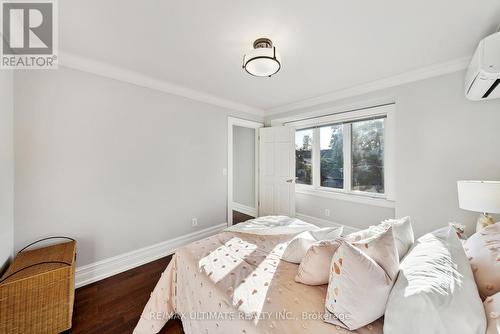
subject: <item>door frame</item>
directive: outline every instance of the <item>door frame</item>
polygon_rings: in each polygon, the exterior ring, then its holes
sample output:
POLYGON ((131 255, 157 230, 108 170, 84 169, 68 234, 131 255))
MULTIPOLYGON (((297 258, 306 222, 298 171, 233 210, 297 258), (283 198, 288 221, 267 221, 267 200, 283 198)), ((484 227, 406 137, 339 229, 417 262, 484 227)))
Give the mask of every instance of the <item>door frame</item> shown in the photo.
POLYGON ((259 186, 259 133, 258 129, 264 127, 264 123, 228 116, 228 141, 227 145, 228 149, 228 160, 227 164, 228 168, 227 179, 227 223, 230 227, 233 223, 232 215, 233 207, 233 173, 234 169, 233 164, 233 126, 238 126, 248 128, 255 129, 255 165, 254 169, 255 173, 255 193, 254 195, 255 211, 258 215, 259 204, 258 206, 259 186))

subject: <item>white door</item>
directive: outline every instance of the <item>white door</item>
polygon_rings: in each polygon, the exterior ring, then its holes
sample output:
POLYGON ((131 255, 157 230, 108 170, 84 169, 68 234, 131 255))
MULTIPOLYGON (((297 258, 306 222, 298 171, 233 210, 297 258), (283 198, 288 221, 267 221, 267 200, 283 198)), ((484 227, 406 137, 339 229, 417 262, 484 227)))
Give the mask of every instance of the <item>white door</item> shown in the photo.
POLYGON ((282 126, 284 127, 272 127, 259 129, 260 140, 259 141, 260 152, 259 167, 259 216, 272 215, 283 215, 295 217, 295 128, 282 126))

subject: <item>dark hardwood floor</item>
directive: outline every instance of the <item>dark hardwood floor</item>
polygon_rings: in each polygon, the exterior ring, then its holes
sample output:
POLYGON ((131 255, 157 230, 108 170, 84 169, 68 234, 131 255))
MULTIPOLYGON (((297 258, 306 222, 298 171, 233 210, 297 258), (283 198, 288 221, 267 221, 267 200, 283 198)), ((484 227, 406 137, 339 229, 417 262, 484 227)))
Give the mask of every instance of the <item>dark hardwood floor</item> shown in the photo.
POLYGON ((233 210, 233 224, 235 224, 239 223, 244 222, 250 219, 253 219, 254 217, 244 214, 240 212, 236 211, 233 210))
MULTIPOLYGON (((161 274, 171 260, 171 256, 166 257, 80 288, 76 290, 75 297, 73 320, 73 325, 69 333, 80 334, 113 334, 132 333, 145 305, 161 274)), ((159 334, 176 334, 183 333, 181 320, 170 320, 159 334)), ((233 211, 233 223, 235 224, 254 218, 239 212, 233 211)))
MULTIPOLYGON (((69 333, 102 334, 111 334, 132 333, 146 303, 161 274, 171 260, 171 256, 169 256, 100 281, 80 288, 76 290, 73 319, 73 326, 69 333)), ((160 333, 165 334, 176 334, 183 333, 181 320, 170 320, 160 333)))

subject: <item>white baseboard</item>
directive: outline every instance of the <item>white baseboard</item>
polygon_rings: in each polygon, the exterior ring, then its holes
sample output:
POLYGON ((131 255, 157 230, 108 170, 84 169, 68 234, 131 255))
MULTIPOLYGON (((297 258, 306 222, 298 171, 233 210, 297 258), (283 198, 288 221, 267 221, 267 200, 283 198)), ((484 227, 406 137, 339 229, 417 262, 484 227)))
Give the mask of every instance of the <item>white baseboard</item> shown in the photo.
POLYGON ((254 217, 254 218, 258 216, 257 209, 255 208, 250 207, 236 202, 232 202, 232 209, 234 210, 250 216, 254 217))
POLYGON ((117 274, 133 268, 169 255, 174 253, 176 249, 192 242, 215 234, 227 227, 227 223, 224 223, 194 232, 159 243, 109 258, 100 261, 76 268, 75 279, 76 288, 92 283, 117 274))
POLYGON ((355 232, 359 231, 360 229, 350 226, 342 224, 311 216, 305 215, 300 213, 296 213, 295 217, 306 222, 317 225, 321 227, 338 227, 343 226, 344 228, 343 235, 346 235, 355 232))

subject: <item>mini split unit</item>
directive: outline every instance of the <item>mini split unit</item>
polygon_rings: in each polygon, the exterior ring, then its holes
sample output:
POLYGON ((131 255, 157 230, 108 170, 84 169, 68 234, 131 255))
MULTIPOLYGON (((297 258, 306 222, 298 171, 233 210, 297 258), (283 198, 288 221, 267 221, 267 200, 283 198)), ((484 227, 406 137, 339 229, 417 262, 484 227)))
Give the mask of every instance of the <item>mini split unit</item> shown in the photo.
POLYGON ((498 32, 487 37, 480 42, 469 67, 466 75, 465 90, 465 94, 468 99, 476 101, 498 98, 500 98, 500 27, 498 32))

